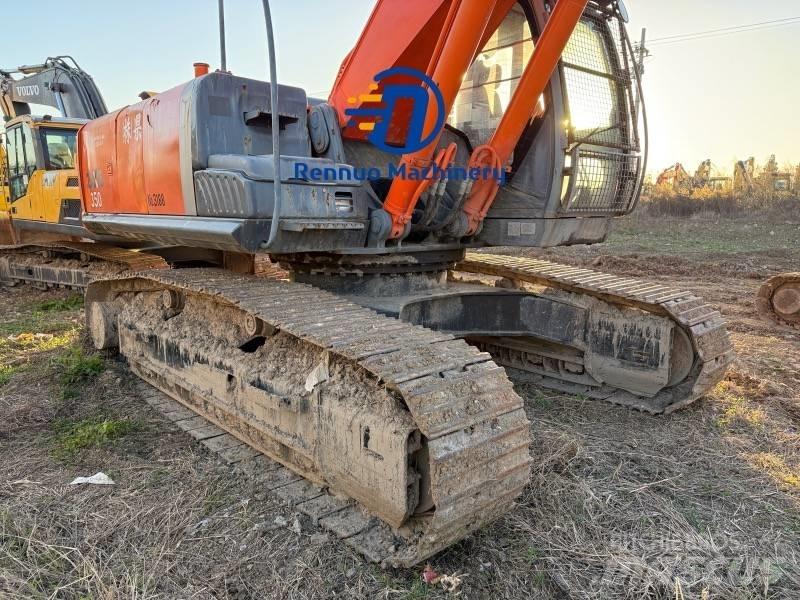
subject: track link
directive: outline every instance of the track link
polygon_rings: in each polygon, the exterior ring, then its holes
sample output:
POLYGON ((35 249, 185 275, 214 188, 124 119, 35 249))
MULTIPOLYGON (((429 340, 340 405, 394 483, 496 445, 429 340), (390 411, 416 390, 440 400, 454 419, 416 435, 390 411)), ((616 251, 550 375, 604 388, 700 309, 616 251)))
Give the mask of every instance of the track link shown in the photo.
POLYGON ((786 273, 771 278, 760 287, 756 299, 756 306, 761 316, 774 323, 788 326, 800 330, 800 273, 786 273))
MULTIPOLYGON (((193 411, 317 485, 356 500, 363 510, 384 521, 363 529, 364 518, 328 523, 369 558, 393 566, 410 566, 428 558, 511 510, 530 477, 529 424, 521 402, 506 374, 489 356, 461 340, 386 317, 311 286, 211 269, 190 269, 142 273, 93 281, 87 292, 87 317, 94 336, 105 311, 110 311, 108 322, 119 323, 120 348, 134 372, 193 411), (263 366, 258 374, 243 374, 239 366, 249 359, 236 345, 224 345, 218 337, 206 345, 215 348, 213 356, 196 349, 214 335, 194 329, 195 338, 179 340, 187 328, 182 322, 169 329, 180 310, 170 312, 152 329, 143 329, 144 317, 135 311, 157 296, 167 296, 169 306, 185 306, 184 313, 206 310, 222 319, 228 310, 240 311, 251 325, 272 340, 284 339, 286 347, 301 345, 306 354, 323 357, 325 375, 312 363, 301 373, 281 373, 293 369, 280 353, 276 365, 265 364, 268 355, 255 355, 263 366), (382 500, 385 489, 392 489, 393 462, 365 454, 341 472, 331 464, 329 443, 341 461, 351 460, 347 439, 363 440, 363 422, 372 422, 374 439, 382 421, 392 423, 386 435, 409 440, 409 461, 421 483, 415 506, 403 517, 405 497, 382 500), (342 422, 336 421, 329 391, 334 384, 352 386, 338 393, 336 401, 345 406, 350 398, 361 398, 367 403, 342 422), (288 393, 279 380, 300 376, 307 393, 288 393), (376 551, 375 539, 392 539, 383 552, 376 551), (127 317, 108 307, 121 305, 133 312, 127 317), (239 377, 257 382, 245 391, 239 377), (324 429, 334 422, 327 441, 325 432, 302 428, 324 429)), ((202 329, 202 317, 191 322, 202 329)), ((225 331, 238 331, 232 322, 225 331)))
POLYGON ((161 256, 100 243, 86 242, 54 242, 8 246, 0 246, 0 281, 12 283, 24 282, 49 287, 55 286, 76 289, 84 289, 94 278, 111 274, 132 271, 168 269, 169 266, 161 256))
MULTIPOLYGON (((468 273, 498 277, 591 297, 622 308, 632 308, 670 319, 688 335, 694 354, 690 374, 683 382, 663 390, 652 398, 641 397, 619 390, 602 388, 588 393, 591 397, 657 414, 671 413, 692 403, 704 395, 723 379, 735 356, 722 314, 690 292, 680 291, 662 285, 539 260, 469 252, 455 270, 468 273)), ((556 389, 565 389, 563 382, 551 382, 556 389)), ((549 385, 545 378, 542 385, 549 385)))

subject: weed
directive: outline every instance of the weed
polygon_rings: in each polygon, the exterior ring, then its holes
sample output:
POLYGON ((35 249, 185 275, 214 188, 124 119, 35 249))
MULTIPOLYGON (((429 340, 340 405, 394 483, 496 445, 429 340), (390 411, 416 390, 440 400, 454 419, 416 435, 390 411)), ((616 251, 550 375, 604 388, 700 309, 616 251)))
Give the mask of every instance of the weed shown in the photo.
POLYGON ((70 328, 57 335, 53 334, 35 334, 23 332, 4 338, 0 338, 0 357, 4 355, 28 355, 32 353, 44 352, 61 348, 71 343, 75 338, 77 334, 77 329, 70 328))
POLYGON ((528 563, 531 565, 542 558, 542 554, 537 548, 533 547, 528 547, 526 551, 528 563))
POLYGON ((77 422, 60 421, 54 425, 58 435, 56 442, 56 455, 61 458, 69 458, 79 451, 85 449, 102 447, 142 428, 140 423, 128 420, 110 420, 89 419, 77 422))
POLYGON ((702 520, 700 516, 697 511, 693 508, 689 507, 682 511, 684 516, 686 520, 696 531, 701 532, 704 530, 704 525, 702 520))
POLYGON ((729 428, 735 425, 748 426, 754 429, 763 429, 766 421, 766 413, 760 408, 752 408, 744 397, 732 393, 726 392, 721 395, 721 399, 725 406, 722 415, 717 418, 716 423, 719 428, 729 428))
POLYGON ((410 587, 403 591, 400 597, 406 600, 421 600, 430 597, 431 592, 431 588, 418 578, 411 583, 410 587))
POLYGON ((4 365, 0 367, 0 388, 4 387, 11 379, 14 375, 22 370, 21 368, 14 366, 8 366, 4 365))
POLYGON ((797 470, 790 467, 783 458, 772 453, 761 452, 750 456, 751 462, 760 470, 765 472, 785 487, 799 489, 800 487, 800 477, 797 470))
POLYGON ((40 316, 44 313, 51 312, 63 312, 75 310, 83 307, 84 303, 84 299, 82 295, 74 295, 67 298, 46 301, 36 305, 33 309, 33 316, 40 316))
POLYGON ((422 600, 430 597, 433 588, 426 584, 420 576, 411 576, 407 578, 402 578, 394 577, 385 573, 376 573, 375 577, 385 588, 389 589, 398 597, 405 600, 422 600))
POLYGON ((536 390, 533 393, 531 397, 530 397, 533 403, 537 408, 545 410, 552 408, 553 404, 552 399, 540 391, 536 390))
POLYGON ((23 333, 15 336, 5 337, 0 337, 0 374, 0 388, 6 386, 14 376, 34 367, 33 359, 38 355, 62 348, 72 343, 77 335, 77 330, 72 329, 60 335, 23 333))
POLYGON ((544 587, 548 580, 549 579, 547 573, 544 571, 537 571, 533 576, 532 582, 535 586, 540 587, 544 587))
POLYGON ((0 338, 17 337, 27 334, 32 336, 34 332, 41 334, 51 334, 55 336, 60 336, 76 330, 76 323, 63 318, 55 318, 53 313, 39 313, 35 315, 31 315, 9 322, 0 323, 0 338))
POLYGON ((58 358, 57 363, 61 370, 60 381, 62 385, 62 400, 75 399, 79 393, 79 386, 91 380, 105 370, 105 364, 103 358, 98 355, 86 355, 81 347, 73 347, 58 358))

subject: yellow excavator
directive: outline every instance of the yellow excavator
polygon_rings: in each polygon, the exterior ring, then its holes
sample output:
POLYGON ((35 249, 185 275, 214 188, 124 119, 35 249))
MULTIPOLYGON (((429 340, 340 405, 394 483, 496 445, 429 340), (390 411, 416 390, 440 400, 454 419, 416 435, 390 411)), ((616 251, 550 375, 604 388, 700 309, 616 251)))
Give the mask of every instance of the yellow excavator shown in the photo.
POLYGON ((0 204, 0 244, 15 244, 30 241, 39 242, 82 238, 87 234, 81 226, 81 201, 78 172, 76 168, 78 130, 89 120, 103 116, 108 112, 104 101, 92 78, 69 56, 50 57, 41 64, 21 66, 14 69, 0 69, 0 105, 5 121, 5 144, 0 153, 3 166, 2 200, 0 204), (31 115, 31 104, 55 108, 60 115, 31 115))

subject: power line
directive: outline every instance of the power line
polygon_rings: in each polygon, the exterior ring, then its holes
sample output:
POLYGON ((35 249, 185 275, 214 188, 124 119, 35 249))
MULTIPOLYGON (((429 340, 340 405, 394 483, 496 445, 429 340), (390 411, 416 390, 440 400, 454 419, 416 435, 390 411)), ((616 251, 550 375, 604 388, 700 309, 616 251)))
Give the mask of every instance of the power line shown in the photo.
POLYGON ((761 22, 728 27, 698 32, 680 34, 653 39, 652 41, 662 41, 689 36, 702 35, 745 28, 781 23, 789 21, 794 21, 800 19, 800 16, 795 16, 774 20, 761 22))
POLYGON ((650 40, 649 44, 654 45, 665 45, 713 38, 779 27, 800 23, 800 16, 794 16, 780 19, 748 24, 691 33, 682 34, 657 38, 650 40))

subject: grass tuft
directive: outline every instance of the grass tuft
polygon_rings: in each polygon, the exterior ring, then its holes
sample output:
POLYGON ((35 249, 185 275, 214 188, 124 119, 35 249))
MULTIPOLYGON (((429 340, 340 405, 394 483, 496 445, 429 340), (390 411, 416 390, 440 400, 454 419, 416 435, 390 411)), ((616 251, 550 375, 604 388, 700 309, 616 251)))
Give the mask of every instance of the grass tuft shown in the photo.
POLYGON ((141 429, 141 425, 137 422, 126 420, 108 420, 88 419, 74 423, 62 421, 55 424, 55 428, 58 434, 57 441, 56 455, 61 458, 69 458, 80 450, 103 447, 131 433, 141 429))
POLYGON ((33 311, 34 316, 40 316, 44 313, 53 312, 65 312, 79 309, 83 307, 84 303, 84 297, 81 295, 74 295, 66 298, 50 300, 41 303, 34 306, 33 311))
POLYGON ((800 489, 800 477, 797 470, 792 468, 784 459, 774 453, 764 452, 754 453, 750 458, 753 464, 760 470, 766 473, 776 481, 782 485, 789 488, 800 489))
POLYGON ((9 383, 9 382, 15 374, 21 371, 20 367, 3 365, 4 366, 0 366, 0 389, 9 383))
POLYGON ((103 358, 99 355, 86 355, 81 347, 73 347, 59 357, 57 363, 61 370, 60 381, 62 385, 62 399, 66 400, 76 398, 79 393, 79 388, 100 374, 105 370, 105 364, 103 358))

